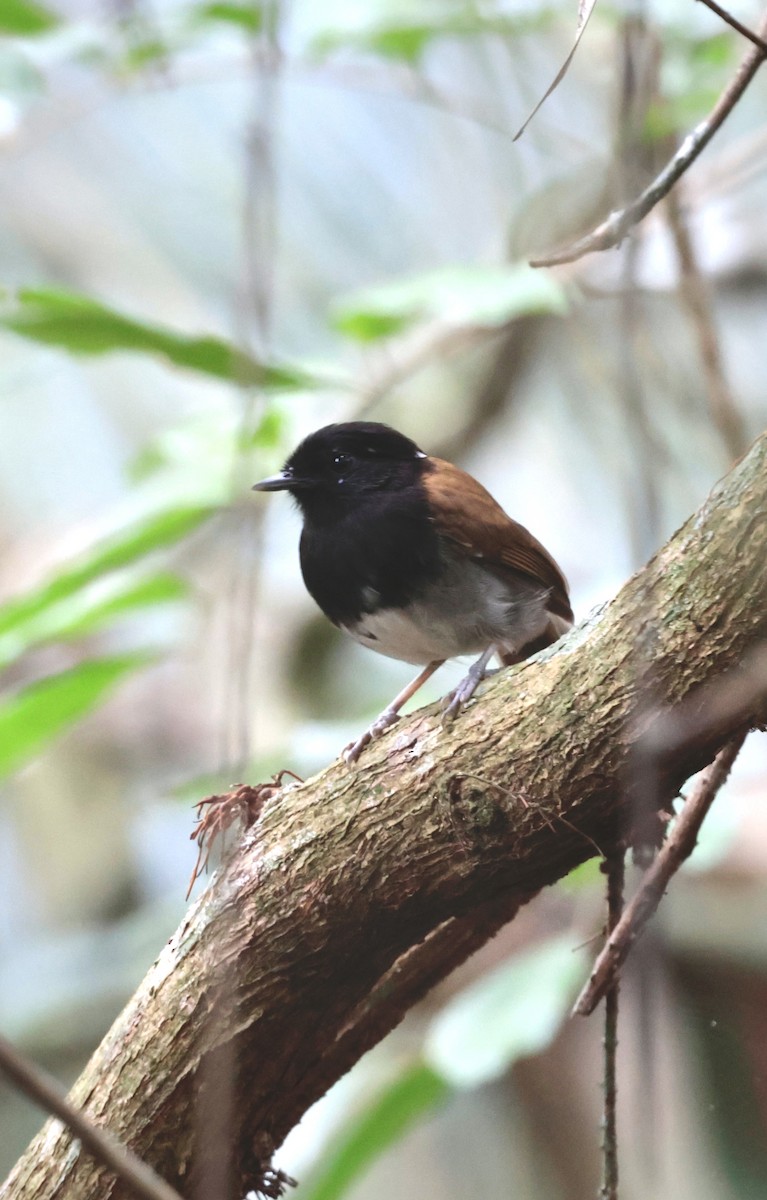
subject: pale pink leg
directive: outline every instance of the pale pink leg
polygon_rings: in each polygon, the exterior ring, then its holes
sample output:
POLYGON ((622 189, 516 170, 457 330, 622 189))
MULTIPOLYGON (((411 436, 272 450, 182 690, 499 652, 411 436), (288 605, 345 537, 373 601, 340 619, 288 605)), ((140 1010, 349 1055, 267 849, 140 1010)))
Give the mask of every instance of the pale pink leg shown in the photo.
POLYGON ((342 755, 346 762, 351 763, 356 761, 364 749, 372 740, 380 735, 399 719, 399 710, 437 670, 445 660, 435 660, 427 665, 394 699, 357 741, 353 743, 344 750, 342 755))

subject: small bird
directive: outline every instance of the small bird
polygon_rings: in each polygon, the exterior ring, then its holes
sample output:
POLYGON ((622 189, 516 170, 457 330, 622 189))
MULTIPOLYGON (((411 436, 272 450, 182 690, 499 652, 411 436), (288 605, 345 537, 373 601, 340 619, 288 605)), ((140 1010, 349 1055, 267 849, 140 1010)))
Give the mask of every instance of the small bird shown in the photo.
POLYGON ((282 471, 254 485, 254 491, 290 491, 301 512, 300 564, 306 588, 327 617, 354 640, 385 656, 424 666, 418 676, 399 694, 343 756, 355 762, 367 744, 395 722, 403 705, 447 659, 470 654, 480 655, 456 689, 447 697, 445 717, 450 720, 473 694, 495 654, 504 666, 519 662, 555 641, 571 627, 573 619, 565 578, 553 558, 525 527, 510 518, 477 480, 449 462, 427 455, 409 438, 384 424, 360 421, 328 425, 309 435, 287 460, 282 471))

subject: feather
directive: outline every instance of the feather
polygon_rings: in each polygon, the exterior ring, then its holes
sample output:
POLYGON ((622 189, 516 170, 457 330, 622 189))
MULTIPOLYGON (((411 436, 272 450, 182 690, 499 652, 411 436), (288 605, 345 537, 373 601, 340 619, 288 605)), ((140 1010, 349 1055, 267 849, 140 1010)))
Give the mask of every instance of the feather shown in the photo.
POLYGON ((485 488, 469 474, 445 460, 428 458, 422 478, 436 527, 439 534, 464 550, 469 558, 480 560, 494 572, 515 571, 540 584, 550 592, 547 607, 552 614, 570 624, 573 619, 566 580, 553 558, 525 527, 508 516, 485 488))

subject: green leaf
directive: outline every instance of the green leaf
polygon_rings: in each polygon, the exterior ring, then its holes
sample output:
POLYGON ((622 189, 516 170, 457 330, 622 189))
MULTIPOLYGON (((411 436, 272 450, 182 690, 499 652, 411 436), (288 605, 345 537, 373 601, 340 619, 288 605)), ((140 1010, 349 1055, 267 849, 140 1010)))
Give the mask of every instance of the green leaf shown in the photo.
POLYGON ((364 48, 369 49, 387 58, 401 59, 413 66, 419 62, 428 43, 444 31, 422 23, 379 28, 369 32, 363 42, 364 48))
POLYGON ((189 586, 177 576, 169 572, 160 572, 120 586, 110 595, 103 599, 87 604, 79 604, 68 613, 60 611, 65 606, 57 606, 55 613, 57 620, 64 618, 54 634, 58 638, 80 637, 92 633, 114 618, 143 608, 179 602, 189 596, 189 586))
POLYGON ((128 69, 140 70, 144 67, 167 59, 170 53, 169 46, 158 38, 149 38, 137 42, 131 46, 124 58, 124 64, 128 69))
POLYGON ((0 0, 0 33, 10 35, 27 36, 45 33, 59 24, 59 18, 48 9, 30 0, 0 0))
POLYGON ((677 96, 666 96, 649 105, 645 115, 642 133, 645 140, 651 142, 667 138, 671 134, 680 132, 704 118, 716 102, 720 90, 715 86, 706 84, 699 87, 691 85, 685 93, 677 96))
POLYGON ((585 974, 582 955, 575 954, 570 937, 555 937, 519 954, 476 982, 450 1001, 432 1023, 425 1044, 425 1060, 445 1081, 455 1087, 476 1086, 501 1076, 517 1059, 538 1053, 551 1043, 566 1017, 585 974))
POLYGON ((350 1121, 336 1145, 329 1150, 316 1174, 301 1184, 301 1200, 337 1200, 362 1173, 371 1161, 392 1144, 425 1113, 433 1109, 449 1096, 450 1089, 428 1065, 419 1062, 410 1066, 380 1093, 376 1100, 359 1115, 350 1121))
POLYGON ((727 69, 731 66, 737 53, 738 45, 728 30, 723 33, 704 38, 699 41, 685 41, 684 45, 692 63, 706 68, 727 69))
POLYGON ((266 390, 295 390, 321 386, 315 377, 299 369, 260 363, 224 339, 213 336, 188 337, 162 327, 135 320, 80 294, 48 289, 25 289, 18 293, 14 307, 0 318, 0 324, 27 338, 67 350, 74 354, 97 355, 118 351, 127 351, 157 354, 175 365, 244 386, 256 385, 266 390))
POLYGON ((284 442, 286 424, 285 413, 272 406, 267 407, 254 430, 246 430, 237 436, 237 446, 240 451, 260 450, 269 452, 277 450, 284 442))
POLYGON ((191 15, 194 21, 227 23, 238 26, 252 34, 260 32, 263 25, 263 14, 261 5, 256 3, 206 3, 196 7, 191 15))
POLYGON ((185 506, 162 511, 142 519, 112 538, 98 545, 77 565, 64 568, 45 584, 25 595, 13 599, 0 606, 0 635, 15 629, 37 617, 47 609, 71 596, 94 580, 109 572, 128 565, 156 550, 178 541, 205 521, 215 510, 209 507, 195 506, 185 506))
POLYGON ((141 609, 180 601, 188 595, 188 586, 176 576, 165 571, 142 579, 137 582, 119 580, 116 587, 112 582, 105 596, 103 585, 96 596, 92 595, 93 587, 79 590, 73 595, 49 605, 10 631, 0 635, 0 670, 4 669, 32 648, 54 640, 69 640, 96 632, 115 618, 141 609))
POLYGON ((70 726, 88 713, 126 676, 151 661, 147 654, 132 654, 123 656, 86 661, 71 669, 29 685, 0 703, 0 779, 5 778, 42 752, 46 746, 70 726))
POLYGON ((335 327, 349 336, 368 341, 398 331, 418 321, 437 320, 458 326, 496 327, 522 315, 541 313, 563 314, 568 310, 565 290, 550 274, 535 270, 526 264, 504 266, 453 266, 361 291, 337 308, 334 320, 335 327))
POLYGON ((413 314, 404 314, 376 312, 369 308, 351 309, 339 311, 334 323, 338 330, 360 342, 371 342, 392 336, 406 329, 413 321, 413 314))
POLYGON ((601 860, 594 857, 582 863, 561 880, 558 886, 569 892, 576 892, 595 887, 599 884, 604 885, 604 875, 601 870, 601 860))

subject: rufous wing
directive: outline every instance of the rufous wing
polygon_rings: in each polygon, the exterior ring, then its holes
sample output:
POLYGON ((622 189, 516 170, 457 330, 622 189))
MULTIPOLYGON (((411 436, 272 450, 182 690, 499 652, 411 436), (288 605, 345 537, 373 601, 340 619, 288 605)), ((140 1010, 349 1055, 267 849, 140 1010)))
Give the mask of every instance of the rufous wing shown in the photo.
POLYGON ((464 549, 468 557, 484 560, 490 568, 520 572, 539 583, 550 592, 548 604, 549 611, 571 623, 573 619, 566 580, 555 561, 541 544, 524 526, 510 518, 484 487, 470 475, 449 462, 436 458, 428 458, 422 478, 434 521, 440 534, 464 549))

